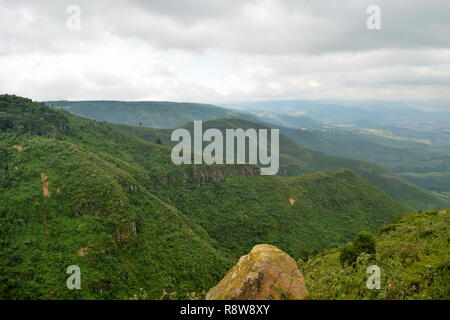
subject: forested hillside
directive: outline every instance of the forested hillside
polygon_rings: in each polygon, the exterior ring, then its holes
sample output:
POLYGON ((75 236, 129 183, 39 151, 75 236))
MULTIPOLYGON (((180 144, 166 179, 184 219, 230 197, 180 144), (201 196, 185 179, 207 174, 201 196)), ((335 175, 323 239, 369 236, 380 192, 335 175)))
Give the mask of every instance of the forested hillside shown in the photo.
MULTIPOLYGON (((301 153, 294 156, 303 160, 302 155, 309 155, 307 167, 299 169, 300 162, 285 158, 284 164, 290 162, 292 174, 330 170, 343 167, 351 169, 391 196, 416 210, 450 207, 450 200, 444 193, 450 191, 450 183, 448 177, 450 173, 450 158, 448 147, 426 143, 423 141, 435 141, 426 135, 408 139, 411 130, 404 129, 394 132, 383 130, 373 130, 365 128, 341 128, 330 126, 302 115, 296 115, 291 112, 282 114, 283 107, 275 113, 251 113, 204 104, 149 101, 135 102, 111 101, 51 101, 46 103, 88 118, 111 123, 130 125, 135 128, 123 127, 153 142, 162 142, 168 144, 171 130, 159 130, 154 128, 172 128, 179 127, 195 120, 212 121, 210 125, 223 127, 224 118, 236 120, 226 120, 230 126, 279 128, 281 133, 310 150, 301 149, 301 153), (400 136, 404 131, 407 137, 400 136), (243 119, 250 122, 238 122, 243 119)), ((342 115, 353 116, 358 109, 335 106, 328 111, 337 113, 345 111, 342 115)), ((312 115, 315 109, 323 106, 312 104, 309 110, 312 115)))
MULTIPOLYGON (((338 105, 329 105, 310 101, 294 102, 276 102, 280 105, 267 111, 257 109, 252 113, 205 104, 150 101, 134 102, 112 101, 49 101, 48 105, 56 106, 83 117, 111 123, 158 128, 175 128, 195 120, 215 120, 221 118, 232 118, 245 120, 280 129, 282 133, 309 149, 338 157, 363 160, 377 164, 399 175, 420 187, 436 192, 450 192, 450 183, 448 179, 450 172, 450 146, 445 145, 446 138, 445 131, 438 133, 419 132, 393 126, 379 126, 366 121, 356 121, 354 117, 368 117, 372 119, 380 116, 380 112, 372 112, 354 107, 350 108, 338 105), (348 126, 334 125, 320 121, 325 115, 336 116, 343 121, 347 119, 353 119, 348 126), (301 112, 295 112, 290 108, 298 108, 307 110, 306 116, 301 112), (314 119, 309 116, 319 117, 314 119)), ((410 203, 416 209, 432 208, 433 205, 422 206, 410 203)))
MULTIPOLYGON (((382 190, 387 194, 401 202, 405 205, 414 209, 419 210, 439 208, 444 208, 450 206, 450 200, 442 196, 435 195, 414 185, 410 182, 375 164, 359 160, 329 156, 320 152, 310 150, 284 135, 280 135, 280 169, 279 174, 286 176, 293 176, 311 173, 320 172, 342 168, 346 168, 350 169, 365 179, 371 184, 382 190)), ((146 140, 163 144, 171 145, 170 136, 172 130, 168 130, 139 127, 135 127, 119 125, 117 128, 137 135, 146 140)), ((229 128, 240 128, 247 129, 251 128, 260 129, 269 129, 266 125, 251 122, 239 119, 218 119, 209 121, 203 123, 204 131, 208 128, 216 128, 222 130, 229 128)), ((192 131, 192 122, 184 126, 192 131)))
POLYGON ((332 129, 322 130, 304 130, 282 127, 281 132, 287 136, 311 149, 340 157, 353 158, 372 162, 380 165, 412 182, 418 186, 429 190, 441 192, 450 191, 450 182, 449 178, 450 172, 450 146, 437 146, 416 142, 406 140, 390 139, 368 134, 360 134, 349 131, 332 129))
POLYGON ((311 299, 439 299, 448 300, 450 296, 450 253, 448 249, 448 241, 450 221, 450 210, 443 211, 430 211, 416 214, 412 214, 399 218, 395 223, 387 225, 381 227, 378 235, 373 238, 366 234, 360 234, 352 243, 340 248, 325 251, 309 260, 300 261, 300 267, 305 276, 311 299), (371 265, 377 265, 381 272, 380 289, 367 289, 366 280, 369 276, 366 268, 371 265))
POLYGON ((147 141, 112 125, 84 119, 19 97, 2 95, 0 101, 0 294, 2 299, 33 298, 70 299, 75 298, 116 299, 141 298, 156 299, 168 292, 172 298, 186 298, 192 292, 199 294, 220 280, 236 259, 258 243, 272 243, 297 258, 305 251, 315 252, 341 244, 352 239, 357 232, 363 230, 374 232, 377 227, 410 210, 347 169, 297 177, 259 176, 259 167, 246 165, 176 166, 171 163, 170 147, 147 141), (66 268, 70 265, 79 265, 82 273, 82 289, 70 291, 66 287, 66 268))

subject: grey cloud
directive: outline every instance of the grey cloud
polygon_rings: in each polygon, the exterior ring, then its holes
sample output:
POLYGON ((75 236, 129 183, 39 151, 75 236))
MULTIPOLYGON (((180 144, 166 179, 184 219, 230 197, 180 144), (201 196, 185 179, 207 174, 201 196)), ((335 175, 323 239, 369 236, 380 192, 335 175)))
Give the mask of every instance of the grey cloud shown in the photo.
POLYGON ((322 53, 348 51, 360 51, 379 48, 405 48, 450 47, 450 39, 444 31, 450 29, 450 23, 447 18, 450 14, 450 3, 443 3, 439 1, 378 1, 382 15, 382 31, 371 31, 366 28, 366 9, 373 1, 352 0, 343 2, 295 1, 242 1, 223 8, 214 1, 212 5, 199 6, 200 1, 189 1, 187 6, 182 0, 176 6, 174 1, 169 1, 170 5, 162 5, 158 2, 133 8, 140 10, 132 15, 138 18, 114 25, 111 30, 121 36, 136 36, 145 41, 149 41, 164 48, 196 50, 215 48, 251 53, 270 54, 322 53))
MULTIPOLYGON (((37 97, 48 99, 67 98, 168 99, 218 100, 268 98, 329 97, 345 95, 379 95, 383 87, 410 86, 422 96, 441 96, 448 93, 450 66, 450 1, 427 0, 355 0, 333 1, 283 0, 138 0, 133 1, 79 0, 16 1, 0 0, 0 69, 0 87, 26 95, 28 91, 37 97), (382 30, 372 32, 366 28, 366 8, 373 3, 381 7, 382 30), (67 8, 71 3, 81 6, 82 30, 72 31, 66 28, 67 8), (104 52, 105 58, 119 52, 107 65, 97 52, 104 52), (207 72, 196 72, 196 68, 213 68, 217 70, 213 76, 207 72), (13 70, 20 70, 25 74, 33 74, 32 78, 21 77, 13 70), (137 59, 135 64, 125 60, 137 59), (64 72, 59 70, 69 65, 64 72), (138 51, 142 54, 129 54, 138 51)), ((395 90, 391 94, 403 94, 407 91, 395 90)))
MULTIPOLYGON (((81 0, 77 2, 82 9, 83 30, 75 35, 96 41, 106 33, 111 33, 121 37, 137 38, 165 49, 200 50, 214 48, 250 53, 271 54, 323 53, 349 51, 361 51, 380 48, 450 48, 450 38, 447 33, 450 27, 450 2, 434 0, 424 1, 417 0, 377 1, 382 13, 382 30, 372 32, 366 28, 366 8, 374 2, 370 0, 323 1, 296 1, 282 0, 278 1, 196 0, 177 0, 127 1, 121 0, 113 3, 104 0, 94 1, 81 0)), ((24 1, 18 6, 15 1, 3 0, 1 6, 13 11, 3 22, 2 40, 27 42, 31 45, 50 44, 59 40, 63 41, 69 37, 65 25, 65 8, 72 2, 68 1, 24 1), (23 12, 28 12, 36 20, 27 23, 23 12), (6 24, 15 23, 15 28, 6 28, 6 24)))

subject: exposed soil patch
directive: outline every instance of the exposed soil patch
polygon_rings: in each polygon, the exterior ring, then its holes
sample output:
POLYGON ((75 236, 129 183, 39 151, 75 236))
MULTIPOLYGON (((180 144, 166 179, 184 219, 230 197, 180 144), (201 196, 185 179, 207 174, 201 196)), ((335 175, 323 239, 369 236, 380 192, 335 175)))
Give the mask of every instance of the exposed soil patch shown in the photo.
POLYGON ((80 248, 77 252, 77 255, 80 256, 84 256, 88 254, 88 251, 89 247, 84 247, 80 248))
POLYGON ((15 144, 14 146, 13 144, 13 148, 17 150, 22 151, 23 149, 24 148, 20 145, 15 144))
POLYGON ((48 187, 49 183, 48 181, 48 177, 45 173, 41 173, 40 175, 41 177, 42 187, 43 195, 46 197, 50 197, 51 195, 51 194, 48 187))

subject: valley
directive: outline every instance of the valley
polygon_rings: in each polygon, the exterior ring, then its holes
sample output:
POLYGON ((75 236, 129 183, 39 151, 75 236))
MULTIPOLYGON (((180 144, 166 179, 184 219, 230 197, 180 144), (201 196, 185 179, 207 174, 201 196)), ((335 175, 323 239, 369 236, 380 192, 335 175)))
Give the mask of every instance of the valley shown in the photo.
POLYGON ((374 232, 381 225, 410 210, 349 170, 343 169, 327 172, 288 177, 259 175, 259 168, 254 165, 171 165, 169 147, 144 140, 112 125, 84 119, 15 96, 0 96, 0 106, 2 113, 0 154, 3 160, 0 177, 1 278, 0 287, 3 297, 12 299, 36 297, 61 299, 84 298, 107 299, 128 299, 144 288, 147 298, 159 299, 165 291, 180 299, 193 291, 198 294, 212 286, 236 260, 256 243, 271 242, 297 258, 302 249, 315 252, 344 243, 362 229, 374 232), (65 289, 65 274, 61 270, 72 264, 79 265, 83 274, 84 290, 70 291, 65 289), (46 176, 44 193, 42 176, 46 176))

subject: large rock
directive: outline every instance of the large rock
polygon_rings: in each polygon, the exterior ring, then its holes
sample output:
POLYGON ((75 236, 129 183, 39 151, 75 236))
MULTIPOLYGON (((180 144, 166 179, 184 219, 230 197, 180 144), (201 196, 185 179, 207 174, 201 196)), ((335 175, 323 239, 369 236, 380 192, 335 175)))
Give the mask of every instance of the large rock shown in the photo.
POLYGON ((304 278, 297 266, 296 262, 287 254, 274 246, 265 244, 261 244, 254 247, 249 254, 241 257, 238 262, 215 287, 210 290, 206 296, 207 300, 297 300, 305 299, 308 295, 307 289, 304 278))

